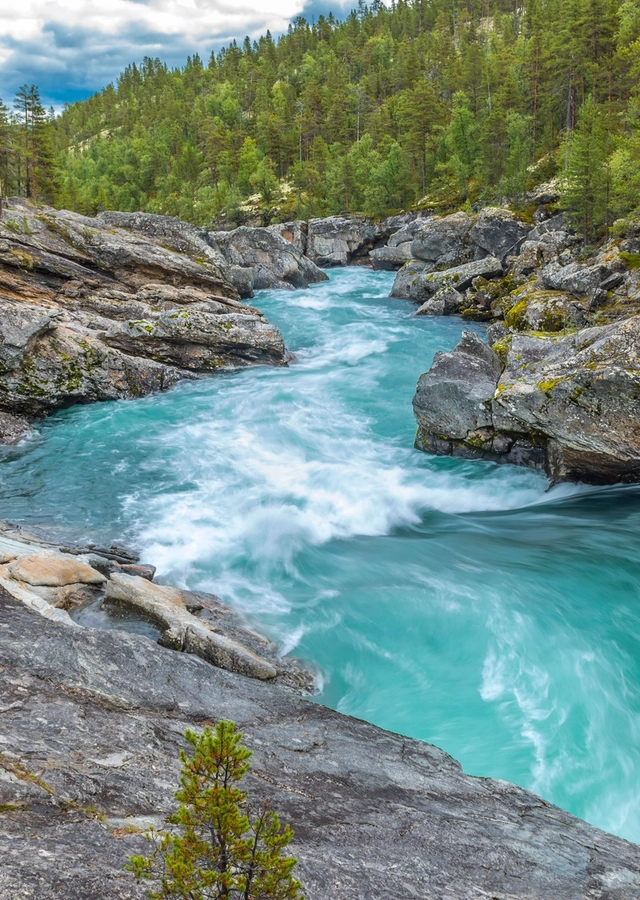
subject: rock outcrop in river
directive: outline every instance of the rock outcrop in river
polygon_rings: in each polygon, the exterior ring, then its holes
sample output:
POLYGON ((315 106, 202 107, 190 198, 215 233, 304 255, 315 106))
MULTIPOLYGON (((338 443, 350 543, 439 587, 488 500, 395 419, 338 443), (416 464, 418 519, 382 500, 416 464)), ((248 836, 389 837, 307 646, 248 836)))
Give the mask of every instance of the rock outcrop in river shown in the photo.
POLYGON ((398 273, 393 292, 419 303, 418 315, 455 315, 492 322, 487 335, 491 349, 472 333, 466 333, 454 352, 437 355, 430 371, 421 376, 413 403, 418 425, 416 447, 430 452, 544 468, 552 481, 577 480, 600 484, 640 480, 640 320, 640 272, 635 266, 640 240, 635 233, 612 240, 592 256, 582 256, 581 243, 562 216, 540 217, 537 225, 528 225, 506 210, 486 209, 473 218, 464 213, 429 220, 415 232, 411 259, 398 273))
POLYGON ((490 460, 544 468, 552 482, 572 480, 599 484, 640 481, 640 316, 636 316, 604 327, 584 329, 561 337, 541 334, 516 334, 501 343, 502 359, 474 333, 466 332, 453 352, 437 354, 431 369, 420 378, 414 400, 414 409, 418 423, 416 447, 433 453, 490 460))
POLYGON ((296 831, 292 851, 299 861, 298 872, 308 900, 447 897, 453 900, 506 897, 512 900, 630 900, 640 897, 640 848, 592 827, 510 783, 465 776, 457 762, 435 747, 390 733, 305 700, 286 688, 224 671, 192 655, 174 652, 138 635, 76 627, 40 616, 0 589, 0 896, 27 900, 139 900, 147 891, 122 869, 130 854, 147 852, 141 832, 150 825, 161 826, 173 803, 184 731, 223 718, 235 720, 253 754, 247 785, 256 801, 266 796, 296 831))
POLYGON ((282 335, 256 309, 240 302, 240 296, 251 296, 255 287, 303 287, 326 276, 287 241, 263 230, 241 229, 224 236, 212 235, 171 217, 109 212, 94 218, 48 208, 36 208, 23 201, 12 201, 0 221, 0 439, 15 441, 28 430, 28 421, 74 403, 137 397, 170 387, 180 379, 223 368, 256 364, 283 365, 286 359, 282 335))

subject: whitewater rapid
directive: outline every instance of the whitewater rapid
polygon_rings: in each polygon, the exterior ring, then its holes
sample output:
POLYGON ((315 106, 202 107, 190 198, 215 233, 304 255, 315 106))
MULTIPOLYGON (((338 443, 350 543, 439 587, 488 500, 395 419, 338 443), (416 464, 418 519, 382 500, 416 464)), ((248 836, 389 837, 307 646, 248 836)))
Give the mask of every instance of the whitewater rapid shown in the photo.
POLYGON ((136 543, 164 581, 218 594, 291 652, 311 660, 319 670, 321 702, 399 732, 433 742, 459 759, 467 772, 511 780, 617 834, 640 841, 640 702, 639 489, 594 490, 567 485, 550 491, 542 474, 517 468, 431 457, 414 450, 411 400, 418 376, 428 368, 435 352, 455 345, 465 324, 457 319, 416 318, 409 302, 387 299, 393 275, 348 268, 306 291, 262 293, 253 301, 282 332, 295 358, 290 367, 252 369, 181 384, 164 396, 67 410, 42 423, 36 440, 5 453, 0 482, 4 518, 27 522, 46 521, 90 540, 126 539, 136 543))

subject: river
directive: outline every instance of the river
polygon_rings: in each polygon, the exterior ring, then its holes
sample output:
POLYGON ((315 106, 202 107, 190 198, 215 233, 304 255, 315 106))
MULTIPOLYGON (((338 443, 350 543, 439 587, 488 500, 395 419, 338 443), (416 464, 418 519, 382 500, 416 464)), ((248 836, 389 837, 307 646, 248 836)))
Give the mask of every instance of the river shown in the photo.
POLYGON ((292 653, 313 661, 320 673, 320 702, 394 731, 432 742, 458 759, 468 773, 510 780, 615 834, 640 842, 640 490, 635 487, 596 489, 565 485, 549 491, 543 474, 513 467, 430 457, 412 449, 415 424, 410 403, 418 376, 429 367, 435 351, 454 347, 465 324, 458 319, 414 318, 409 302, 387 299, 393 275, 356 268, 333 271, 329 282, 298 292, 261 292, 254 301, 281 330, 296 359, 288 368, 255 368, 181 384, 169 392, 141 400, 71 408, 39 424, 37 438, 4 452, 0 475, 3 517, 12 521, 54 524, 82 539, 131 541, 165 582, 216 593, 292 653))

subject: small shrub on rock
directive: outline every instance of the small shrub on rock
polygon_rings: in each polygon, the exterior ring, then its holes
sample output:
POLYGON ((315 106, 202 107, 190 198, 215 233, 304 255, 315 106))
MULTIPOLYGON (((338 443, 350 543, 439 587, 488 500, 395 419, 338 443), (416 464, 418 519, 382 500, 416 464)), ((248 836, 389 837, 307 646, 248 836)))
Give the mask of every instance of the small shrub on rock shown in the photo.
POLYGON ((251 753, 241 742, 241 735, 232 722, 222 720, 212 729, 207 726, 200 735, 188 729, 184 737, 193 749, 191 756, 181 750, 182 765, 179 790, 175 794, 179 808, 165 820, 173 828, 167 831, 150 829, 146 837, 155 845, 151 856, 132 856, 127 867, 137 879, 152 880, 158 885, 147 894, 151 898, 187 898, 191 900, 304 900, 300 883, 292 876, 297 860, 282 854, 294 835, 289 825, 281 826, 278 816, 265 801, 252 810, 248 803, 248 793, 237 786, 248 770, 251 753))

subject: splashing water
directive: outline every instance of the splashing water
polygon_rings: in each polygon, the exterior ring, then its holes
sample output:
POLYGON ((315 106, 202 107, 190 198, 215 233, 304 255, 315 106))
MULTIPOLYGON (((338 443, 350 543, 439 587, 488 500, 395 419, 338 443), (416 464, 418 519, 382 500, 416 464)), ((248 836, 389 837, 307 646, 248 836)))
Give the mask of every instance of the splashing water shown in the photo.
POLYGON ((281 329, 297 360, 287 369, 252 369, 180 385, 169 393, 136 401, 72 408, 41 423, 39 438, 6 452, 0 471, 4 517, 15 521, 55 523, 91 540, 130 539, 168 582, 218 593, 291 651, 316 662, 323 674, 322 702, 395 731, 431 741, 458 758, 467 772, 511 780, 614 833, 640 841, 640 578, 639 571, 640 489, 633 487, 598 490, 568 486, 549 491, 540 473, 483 463, 433 458, 412 449, 414 429, 411 401, 417 377, 430 366, 434 352, 454 346, 464 325, 460 320, 414 318, 409 303, 386 299, 393 276, 352 268, 332 273, 330 281, 306 291, 260 294, 256 302, 281 329))

